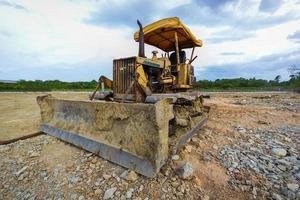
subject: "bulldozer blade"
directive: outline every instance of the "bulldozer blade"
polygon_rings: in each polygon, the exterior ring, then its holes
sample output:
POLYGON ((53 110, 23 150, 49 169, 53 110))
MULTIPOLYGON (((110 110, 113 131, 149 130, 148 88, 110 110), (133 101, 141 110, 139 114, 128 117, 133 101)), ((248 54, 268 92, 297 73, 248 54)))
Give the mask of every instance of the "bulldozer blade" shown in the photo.
POLYGON ((190 127, 178 128, 179 132, 170 136, 169 130, 171 121, 176 117, 172 103, 171 105, 172 100, 167 98, 159 101, 155 104, 133 103, 123 103, 99 101, 78 101, 57 99, 49 95, 37 97, 37 101, 40 107, 41 113, 41 123, 40 128, 43 132, 98 155, 103 158, 135 171, 148 177, 154 177, 169 157, 169 152, 175 152, 194 134, 199 130, 206 120, 206 115, 199 117, 193 122, 194 126, 190 127))

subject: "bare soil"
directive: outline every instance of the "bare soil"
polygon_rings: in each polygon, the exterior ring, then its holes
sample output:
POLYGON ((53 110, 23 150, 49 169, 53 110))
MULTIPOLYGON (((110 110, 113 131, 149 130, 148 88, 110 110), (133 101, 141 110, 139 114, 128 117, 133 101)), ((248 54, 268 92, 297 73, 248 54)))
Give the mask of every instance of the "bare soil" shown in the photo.
MULTIPOLYGON (((182 150, 179 155, 180 159, 176 161, 172 160, 166 164, 156 178, 150 179, 139 175, 137 181, 125 181, 120 176, 126 169, 106 161, 96 156, 49 136, 44 135, 7 145, 0 146, 0 199, 28 199, 32 198, 39 199, 102 199, 106 189, 117 187, 113 199, 124 199, 130 189, 133 189, 131 199, 256 199, 267 199, 275 196, 274 192, 259 190, 259 192, 253 192, 254 188, 262 188, 266 186, 265 178, 249 170, 242 168, 231 174, 218 157, 224 146, 235 146, 249 140, 247 133, 241 133, 236 127, 242 127, 247 130, 268 130, 283 127, 300 127, 300 95, 292 93, 212 93, 211 98, 205 100, 205 104, 211 107, 209 122, 192 139, 182 150), (192 163, 195 172, 192 179, 184 180, 176 175, 176 169, 186 162, 192 163), (244 190, 235 187, 230 183, 234 179, 251 182, 249 189, 244 190), (25 166, 26 170, 19 176, 15 174, 25 166)), ((35 97, 45 93, 0 93, 0 141, 32 133, 38 131, 39 117, 39 109, 36 103, 35 97)), ((53 96, 74 99, 87 99, 88 93, 53 93, 53 96)), ((294 140, 289 140, 291 146, 297 145, 294 140)), ((288 198, 281 194, 282 199, 288 198)))
MULTIPOLYGON (((39 122, 40 118, 40 111, 37 103, 36 102, 36 97, 40 95, 45 95, 49 93, 27 92, 15 93, 0 93, 0 140, 6 140, 30 134, 38 131, 39 122)), ((56 97, 68 99, 82 99, 86 100, 88 97, 88 93, 81 93, 63 92, 51 93, 56 97)))

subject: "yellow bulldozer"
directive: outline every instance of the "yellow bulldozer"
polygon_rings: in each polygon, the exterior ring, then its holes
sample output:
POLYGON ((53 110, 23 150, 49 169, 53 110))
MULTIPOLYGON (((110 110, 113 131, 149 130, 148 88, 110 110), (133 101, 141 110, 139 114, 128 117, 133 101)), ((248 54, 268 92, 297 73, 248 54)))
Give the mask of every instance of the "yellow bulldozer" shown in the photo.
POLYGON ((41 111, 41 131, 94 153, 110 161, 149 177, 153 177, 173 154, 177 152, 207 121, 209 108, 203 106, 203 96, 198 92, 192 91, 195 83, 194 70, 192 63, 198 57, 193 55, 195 47, 202 47, 202 41, 196 38, 191 32, 177 17, 160 20, 144 27, 138 20, 139 30, 134 34, 134 38, 139 44, 138 56, 113 60, 113 81, 102 75, 95 91, 86 101, 79 101, 58 99, 49 95, 36 97, 41 111), (153 51, 151 59, 146 57, 144 49, 145 43, 156 47, 164 52, 159 58, 157 51, 153 51), (185 51, 188 48, 192 48, 191 57, 187 58, 185 51))

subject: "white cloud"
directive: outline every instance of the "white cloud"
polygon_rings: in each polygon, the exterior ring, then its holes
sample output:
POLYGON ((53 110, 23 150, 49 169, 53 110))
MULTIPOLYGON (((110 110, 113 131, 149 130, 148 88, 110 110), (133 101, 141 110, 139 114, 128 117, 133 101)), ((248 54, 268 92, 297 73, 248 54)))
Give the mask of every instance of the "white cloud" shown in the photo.
POLYGON ((268 55, 281 53, 288 52, 295 50, 299 48, 299 44, 293 42, 287 39, 288 35, 289 35, 295 31, 297 27, 300 27, 300 20, 296 20, 290 22, 278 25, 268 28, 260 29, 255 32, 255 37, 247 38, 243 40, 235 41, 226 41, 222 43, 212 44, 210 43, 206 44, 205 39, 217 32, 226 30, 231 31, 233 35, 235 30, 230 27, 211 28, 196 27, 192 27, 196 34, 200 36, 203 32, 204 43, 203 47, 199 51, 200 58, 194 63, 200 67, 205 68, 210 66, 226 64, 247 63, 251 61, 255 61, 261 57, 268 55), (234 55, 230 56, 226 56, 220 55, 225 52, 241 52, 244 54, 238 56, 234 55))
MULTIPOLYGON (((91 12, 104 5, 111 3, 106 1, 68 1, 54 0, 44 1, 28 0, 24 1, 18 0, 13 3, 22 6, 26 9, 17 9, 7 6, 0 6, 0 56, 1 62, 0 75, 8 78, 23 65, 25 70, 32 70, 41 68, 61 65, 68 68, 77 67, 88 60, 99 60, 99 74, 103 70, 107 72, 113 66, 102 66, 102 64, 112 63, 112 59, 137 55, 138 44, 133 39, 133 34, 136 30, 126 26, 112 28, 101 24, 95 25, 84 23, 84 19, 90 16, 91 12)), ((256 60, 264 56, 295 51, 300 44, 287 39, 288 35, 297 31, 300 26, 300 20, 289 21, 264 28, 252 30, 242 30, 240 26, 235 26, 228 24, 215 26, 201 25, 201 18, 198 24, 193 24, 190 28, 204 43, 203 47, 196 50, 198 58, 194 63, 197 70, 208 70, 211 66, 254 62, 256 60), (226 37, 237 36, 242 37, 238 40, 227 40, 217 43, 208 42, 211 38, 226 33, 226 37), (253 37, 245 37, 250 31, 253 37)), ((238 21, 248 23, 250 19, 256 19, 258 24, 262 20, 285 16, 290 13, 300 13, 300 4, 296 5, 294 1, 287 1, 272 13, 259 11, 260 1, 245 1, 241 0, 236 3, 227 3, 220 8, 222 13, 226 13, 238 21)), ((168 10, 191 3, 191 1, 177 0, 175 2, 166 1, 161 4, 162 9, 168 10)), ((114 4, 131 6, 129 2, 125 1, 113 1, 114 4)), ((146 52, 149 57, 154 47, 146 46, 146 52)), ((158 19, 158 15, 152 17, 158 19)))
POLYGON ((12 9, 2 8, 0 15, 1 20, 0 22, 2 29, 7 31, 12 35, 8 39, 3 37, 1 42, 6 44, 5 49, 8 49, 17 56, 21 54, 34 55, 39 59, 40 63, 36 63, 36 65, 49 65, 59 63, 65 63, 70 64, 79 62, 90 58, 97 57, 100 59, 111 58, 114 56, 119 56, 133 53, 134 48, 131 33, 133 31, 128 28, 116 29, 112 29, 104 27, 98 27, 82 23, 81 20, 89 14, 88 9, 80 9, 78 4, 56 1, 45 1, 31 2, 29 1, 23 4, 30 11, 29 13, 21 12, 12 9), (17 49, 11 48, 16 46, 17 49))

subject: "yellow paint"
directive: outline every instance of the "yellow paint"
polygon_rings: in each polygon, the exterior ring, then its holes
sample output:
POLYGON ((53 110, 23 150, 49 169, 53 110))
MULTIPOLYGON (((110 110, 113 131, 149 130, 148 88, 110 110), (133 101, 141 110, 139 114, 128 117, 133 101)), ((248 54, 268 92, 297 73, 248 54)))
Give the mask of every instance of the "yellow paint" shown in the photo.
MULTIPOLYGON (((167 52, 175 50, 174 41, 174 35, 176 31, 178 34, 178 40, 179 48, 183 49, 186 48, 190 48, 198 46, 201 47, 202 45, 202 41, 194 36, 188 27, 183 24, 178 17, 173 17, 171 18, 167 18, 160 20, 148 25, 143 28, 144 36, 144 40, 146 44, 152 45, 163 50, 167 52)), ((137 41, 139 40, 139 30, 134 35, 134 40, 137 41)))
POLYGON ((152 93, 149 87, 148 86, 148 80, 147 76, 144 71, 143 66, 141 64, 137 64, 136 72, 137 74, 137 80, 139 84, 147 96, 151 95, 152 93))

